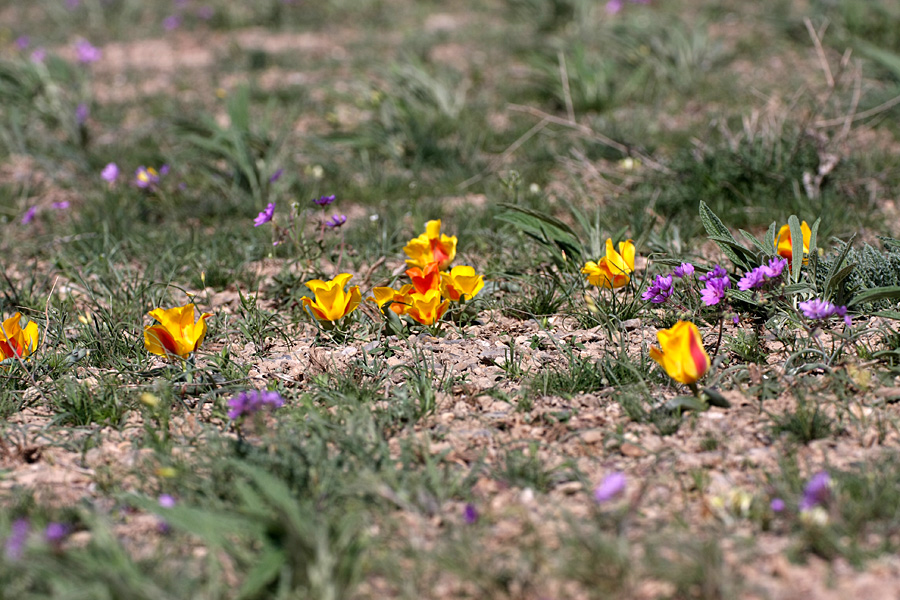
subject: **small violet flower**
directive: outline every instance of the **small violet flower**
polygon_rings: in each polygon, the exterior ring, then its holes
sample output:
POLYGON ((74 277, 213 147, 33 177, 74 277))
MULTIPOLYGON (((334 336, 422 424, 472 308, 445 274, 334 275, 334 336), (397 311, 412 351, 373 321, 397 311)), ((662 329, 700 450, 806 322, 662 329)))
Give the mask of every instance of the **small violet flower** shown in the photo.
POLYGON ((776 513, 780 513, 784 511, 786 507, 784 500, 776 497, 771 500, 770 505, 771 510, 776 513))
POLYGON ((37 213, 37 206, 32 206, 27 209, 21 220, 21 224, 25 225, 29 224, 34 221, 37 213))
POLYGON ((102 56, 102 51, 84 39, 80 39, 75 46, 76 53, 78 61, 84 64, 88 64, 98 61, 102 56))
POLYGON ((70 202, 68 201, 62 201, 58 202, 53 202, 51 205, 52 208, 56 210, 65 210, 69 208, 70 206, 70 202))
POLYGON ((78 125, 82 125, 86 122, 89 117, 90 113, 89 107, 84 103, 79 103, 75 109, 75 113, 76 121, 78 125))
POLYGON ((599 504, 605 503, 616 498, 625 492, 627 481, 625 474, 621 472, 614 472, 605 476, 599 485, 594 491, 594 499, 599 504))
POLYGON ((323 196, 317 199, 313 199, 314 203, 320 206, 327 206, 334 202, 336 198, 335 194, 328 196, 323 196))
POLYGON ((151 188, 160 182, 160 172, 151 167, 149 168, 142 165, 137 168, 135 172, 135 178, 134 182, 137 187, 143 189, 151 188))
POLYGON ((163 508, 169 509, 174 507, 176 505, 176 501, 174 497, 168 494, 163 494, 159 496, 158 501, 159 505, 163 508))
POLYGON ((760 267, 766 278, 776 278, 781 276, 788 263, 787 259, 776 257, 769 260, 768 264, 760 267))
POLYGON ((705 288, 700 292, 701 298, 705 305, 710 306, 716 305, 723 300, 725 294, 725 290, 731 286, 729 279, 726 277, 711 279, 706 282, 705 288))
POLYGON ((275 203, 269 203, 265 209, 258 214, 254 221, 254 226, 258 227, 266 223, 270 222, 273 218, 276 205, 275 203))
POLYGON ((331 219, 325 221, 325 226, 332 228, 336 228, 340 227, 346 223, 347 217, 344 215, 335 214, 331 219))
POLYGON ((642 298, 646 301, 656 304, 665 303, 672 295, 674 291, 673 284, 673 275, 666 276, 658 275, 655 280, 647 290, 643 293, 642 298))
POLYGON ((812 476, 805 488, 803 493, 803 497, 799 505, 800 511, 806 511, 818 506, 824 505, 830 499, 831 493, 831 480, 829 474, 825 471, 821 471, 812 476))
POLYGON ((694 266, 690 263, 683 263, 678 267, 673 270, 673 274, 675 277, 682 278, 688 277, 694 274, 695 270, 694 266))
POLYGON ((847 306, 838 306, 826 300, 815 298, 807 301, 798 303, 798 306, 806 318, 813 320, 824 320, 834 316, 843 317, 845 323, 849 328, 852 324, 852 320, 847 314, 847 306))
POLYGON ((30 525, 28 520, 24 518, 19 518, 12 523, 9 536, 6 540, 4 549, 7 560, 16 561, 20 559, 24 553, 24 549, 30 529, 30 525))
POLYGON ((282 175, 285 169, 281 168, 277 170, 269 177, 269 183, 275 183, 282 175))
POLYGON ((467 503, 464 508, 463 513, 464 520, 467 524, 472 525, 476 523, 479 518, 479 514, 475 506, 471 503, 467 503))
POLYGON ((162 24, 163 28, 167 31, 172 31, 180 27, 181 23, 181 17, 178 15, 170 15, 163 20, 162 24))
POLYGON ((38 47, 32 52, 30 57, 32 62, 39 63, 43 63, 46 57, 46 50, 42 47, 38 47))
POLYGON ((108 163, 101 172, 101 178, 106 181, 110 183, 114 183, 119 176, 119 169, 116 163, 108 163))
POLYGON ((30 37, 27 35, 22 35, 15 40, 15 44, 18 49, 23 51, 27 49, 30 45, 30 37))
POLYGON ((198 19, 205 20, 210 20, 214 16, 215 12, 214 7, 207 5, 199 7, 196 11, 196 15, 198 19))
POLYGON ((265 406, 276 408, 283 406, 284 402, 283 398, 277 392, 264 390, 262 391, 252 390, 250 391, 242 392, 228 401, 229 410, 228 417, 233 420, 237 420, 238 418, 253 415, 265 406))
POLYGON ((46 527, 44 533, 45 540, 50 544, 58 547, 67 536, 69 532, 69 528, 64 524, 56 522, 50 522, 46 527))

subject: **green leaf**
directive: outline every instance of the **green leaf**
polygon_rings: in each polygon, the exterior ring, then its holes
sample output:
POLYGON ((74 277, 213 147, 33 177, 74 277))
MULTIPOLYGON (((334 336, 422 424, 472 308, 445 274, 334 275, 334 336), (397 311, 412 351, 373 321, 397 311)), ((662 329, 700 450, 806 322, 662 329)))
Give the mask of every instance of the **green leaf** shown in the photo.
POLYGON ((799 281, 799 278, 802 267, 803 259, 803 237, 801 224, 796 215, 791 215, 788 220, 792 246, 791 275, 791 281, 795 282, 799 281))
MULTIPOLYGON (((832 264, 826 277, 823 295, 824 299, 829 300, 833 299, 843 279, 836 279, 842 265, 850 251, 855 236, 854 234, 847 242, 835 261, 832 264)), ((849 265, 851 271, 856 265, 849 265)), ((842 277, 845 278, 849 275, 849 272, 842 277)))
POLYGON ((545 246, 557 248, 565 253, 568 260, 580 263, 584 260, 582 244, 574 231, 565 223, 545 213, 507 203, 500 203, 501 207, 508 209, 507 212, 499 214, 495 218, 513 225, 545 246))
POLYGON ((739 229, 739 232, 749 241, 762 252, 765 253, 766 251, 763 244, 760 240, 750 233, 742 229, 739 229))
POLYGON ((786 286, 784 290, 785 294, 790 295, 801 293, 810 292, 814 293, 815 292, 814 288, 807 283, 797 283, 786 286))
POLYGON ((763 243, 768 256, 774 256, 777 250, 776 243, 777 222, 772 222, 768 229, 763 243))
POLYGON ((737 241, 728 229, 715 213, 711 210, 705 202, 700 200, 699 210, 701 222, 710 238, 717 243, 723 252, 734 264, 745 268, 749 268, 746 262, 738 256, 734 249, 734 246, 742 247, 737 241))
POLYGON ((866 290, 855 295, 847 305, 849 307, 884 299, 896 299, 900 298, 900 286, 884 286, 866 290))
POLYGON ((722 408, 730 408, 731 404, 719 391, 714 388, 705 388, 703 391, 703 395, 710 406, 714 406, 722 408))
POLYGON ((263 555, 259 557, 252 571, 247 575, 241 588, 238 594, 238 598, 241 599, 257 597, 278 575, 284 566, 286 561, 286 556, 284 552, 276 548, 268 548, 263 555))
POLYGON ((693 410, 702 412, 708 410, 709 406, 701 400, 693 396, 680 396, 671 399, 663 405, 668 409, 674 411, 679 409, 683 411, 688 410, 693 410))
POLYGON ((818 218, 812 225, 811 229, 808 258, 809 256, 808 266, 809 278, 814 288, 817 286, 817 276, 819 256, 818 255, 817 239, 818 229, 821 222, 821 218, 818 218))

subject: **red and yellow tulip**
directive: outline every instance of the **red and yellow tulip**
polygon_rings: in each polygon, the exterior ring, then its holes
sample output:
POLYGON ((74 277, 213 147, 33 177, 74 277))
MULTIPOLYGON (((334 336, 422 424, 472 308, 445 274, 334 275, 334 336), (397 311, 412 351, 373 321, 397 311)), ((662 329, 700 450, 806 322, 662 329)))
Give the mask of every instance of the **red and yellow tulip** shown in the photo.
POLYGON ((421 324, 429 326, 440 320, 446 311, 449 305, 449 300, 441 301, 440 291, 433 289, 424 294, 414 293, 411 296, 411 303, 406 314, 421 324))
POLYGON ((484 286, 484 281, 483 276, 476 273, 472 266, 455 266, 450 272, 441 273, 441 291, 443 295, 453 301, 458 301, 461 299, 470 299, 477 295, 484 286))
POLYGON ((381 308, 386 304, 390 303, 389 308, 399 316, 406 314, 412 301, 411 294, 415 289, 412 284, 406 284, 398 291, 388 287, 377 287, 373 289, 373 297, 369 297, 368 300, 373 301, 381 308))
POLYGON ((157 308, 147 313, 159 323, 145 327, 144 334, 145 347, 151 353, 168 357, 177 356, 183 359, 187 357, 198 349, 204 339, 207 332, 206 319, 213 315, 209 313, 203 313, 197 321, 193 320, 195 305, 191 303, 184 306, 167 309, 157 308))
POLYGON ((702 339, 698 329, 692 322, 678 321, 672 328, 658 332, 657 336, 661 348, 650 347, 650 357, 662 366, 671 378, 683 384, 692 384, 699 380, 707 371, 710 366, 710 359, 703 346, 702 339))
POLYGON ((412 267, 418 267, 423 270, 431 263, 438 263, 439 270, 447 269, 455 257, 456 253, 457 237, 441 234, 441 220, 431 220, 426 223, 426 232, 413 239, 404 247, 404 252, 410 257, 406 262, 412 267))
POLYGON ((361 300, 361 294, 358 286, 354 286, 345 292, 344 288, 352 277, 350 273, 341 273, 330 281, 316 280, 307 281, 305 285, 314 293, 315 300, 305 297, 300 300, 308 307, 316 318, 323 321, 337 321, 356 309, 361 300))
POLYGON ((635 247, 631 239, 619 243, 617 252, 614 247, 611 239, 606 239, 606 255, 597 262, 588 261, 580 272, 586 275, 589 283, 596 286, 607 288, 619 288, 625 286, 630 280, 630 273, 634 272, 635 256, 635 247))
POLYGON ((406 274, 410 277, 415 288, 416 292, 423 294, 432 289, 439 289, 441 282, 441 275, 438 263, 434 262, 429 264, 423 269, 418 267, 414 267, 406 270, 406 274))
POLYGON ((35 351, 39 343, 38 327, 35 322, 29 321, 25 328, 21 328, 20 323, 22 316, 19 311, 2 322, 2 330, 0 330, 0 361, 15 357, 25 358, 35 351))
MULTIPOLYGON (((790 262, 793 256, 792 241, 789 225, 784 225, 779 230, 775 245, 776 245, 777 254, 783 258, 785 258, 790 262)), ((803 253, 804 257, 809 254, 809 247, 811 235, 811 230, 806 221, 801 222, 801 229, 803 241, 803 253)), ((804 265, 808 259, 804 258, 804 265)))

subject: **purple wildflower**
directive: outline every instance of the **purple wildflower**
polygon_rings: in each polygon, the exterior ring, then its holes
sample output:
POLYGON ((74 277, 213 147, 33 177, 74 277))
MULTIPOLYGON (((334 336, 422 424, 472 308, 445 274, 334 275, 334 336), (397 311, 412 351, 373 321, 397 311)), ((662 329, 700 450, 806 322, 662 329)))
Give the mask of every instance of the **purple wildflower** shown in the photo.
POLYGON ((622 8, 625 0, 609 0, 606 5, 606 10, 608 14, 617 14, 622 8))
POLYGON ((340 227, 346 223, 347 217, 344 215, 335 214, 331 219, 325 221, 325 226, 332 228, 336 228, 340 227))
POLYGON ((771 279, 780 277, 788 264, 787 259, 775 257, 770 259, 767 265, 759 267, 762 272, 766 277, 771 279))
POLYGON ((476 523, 479 518, 479 514, 475 506, 471 503, 467 503, 464 508, 463 513, 464 520, 467 524, 472 525, 476 523))
POLYGON ((80 39, 75 46, 76 53, 78 61, 85 64, 96 62, 102 57, 102 51, 84 39, 80 39))
POLYGON ((43 63, 46 57, 46 49, 42 47, 38 47, 32 52, 30 57, 32 62, 39 63, 43 63))
POLYGON ((829 474, 825 471, 820 471, 811 478, 804 489, 803 496, 799 506, 801 511, 805 511, 817 506, 823 505, 830 499, 831 493, 831 480, 829 474))
POLYGON ((282 175, 284 170, 285 169, 281 168, 277 170, 269 177, 269 183, 273 183, 277 181, 282 175))
POLYGON ((672 295, 674 291, 673 286, 673 275, 666 276, 658 275, 649 288, 643 293, 642 298, 646 301, 656 304, 660 304, 666 302, 672 295))
POLYGON ((176 501, 174 497, 168 494, 163 494, 159 496, 158 501, 159 505, 163 508, 169 509, 174 507, 176 505, 176 501))
POLYGON ((77 8, 80 4, 80 0, 66 0, 66 4, 69 9, 71 10, 77 8))
POLYGON ((25 225, 29 224, 34 221, 37 213, 37 206, 32 206, 27 209, 21 220, 21 224, 25 225))
POLYGON ((708 306, 713 306, 722 301, 725 295, 725 290, 731 286, 729 279, 726 276, 721 278, 713 278, 708 280, 703 290, 701 290, 701 300, 708 306))
POLYGON ((771 500, 770 505, 771 510, 776 513, 779 513, 784 511, 786 507, 784 500, 776 497, 771 500))
POLYGON ((24 553, 24 549, 30 529, 30 525, 28 520, 24 518, 19 518, 12 523, 9 536, 5 542, 5 555, 8 561, 16 561, 20 559, 24 553))
POLYGON ((605 476, 599 485, 594 491, 594 498, 597 503, 600 504, 610 501, 621 495, 625 492, 627 481, 625 474, 621 472, 614 472, 605 476))
POLYGON ((52 208, 56 210, 65 210, 69 208, 70 208, 70 202, 68 201, 61 201, 57 202, 53 202, 51 205, 52 208))
POLYGON ((334 194, 329 196, 323 196, 317 199, 313 199, 314 203, 320 206, 327 206, 335 201, 336 197, 334 194))
POLYGON ((746 273, 738 282, 738 287, 740 290, 747 291, 760 287, 765 283, 766 279, 761 267, 757 267, 746 273))
POLYGON ((44 536, 45 540, 50 544, 58 547, 68 534, 69 532, 69 527, 64 524, 56 522, 51 522, 45 527, 44 536))
POLYGON ((26 50, 30 45, 30 37, 27 35, 22 35, 15 40, 15 44, 18 49, 22 51, 26 50))
POLYGON ((706 283, 713 279, 721 279, 727 277, 727 273, 723 267, 717 264, 716 264, 714 268, 710 270, 699 278, 701 282, 706 283))
POLYGON ((149 168, 142 165, 137 168, 135 172, 135 185, 142 189, 147 189, 152 187, 159 183, 160 177, 160 173, 151 167, 149 168))
POLYGON ((181 23, 181 17, 178 15, 170 15, 165 18, 162 23, 163 28, 167 31, 172 31, 180 27, 181 23))
POLYGON ((276 207, 275 203, 269 203, 265 209, 258 214, 254 221, 254 226, 257 227, 269 222, 273 219, 275 208, 276 207))
POLYGON ((806 317, 813 320, 821 320, 829 318, 835 314, 837 307, 829 301, 817 298, 812 299, 804 302, 800 302, 798 306, 806 317))
POLYGON ((228 401, 229 410, 228 417, 234 421, 241 417, 253 415, 266 405, 276 408, 283 406, 284 401, 278 392, 264 390, 262 391, 252 390, 250 391, 242 392, 228 401))
POLYGON ((170 167, 168 164, 164 164, 160 167, 159 172, 159 176, 162 177, 167 175, 170 171, 170 167))
POLYGON ((196 13, 197 18, 204 20, 210 20, 214 16, 215 12, 213 6, 205 5, 197 8, 196 13))
POLYGON ((89 107, 84 103, 79 103, 75 109, 75 113, 76 121, 78 125, 82 125, 86 122, 89 117, 90 113, 89 107))
POLYGON ((688 277, 694 274, 695 270, 694 266, 690 263, 686 262, 677 267, 673 270, 673 275, 681 279, 682 278, 688 277))
POLYGON ((112 183, 116 181, 119 175, 119 169, 116 163, 112 162, 107 164, 104 168, 101 173, 101 178, 107 182, 112 183))

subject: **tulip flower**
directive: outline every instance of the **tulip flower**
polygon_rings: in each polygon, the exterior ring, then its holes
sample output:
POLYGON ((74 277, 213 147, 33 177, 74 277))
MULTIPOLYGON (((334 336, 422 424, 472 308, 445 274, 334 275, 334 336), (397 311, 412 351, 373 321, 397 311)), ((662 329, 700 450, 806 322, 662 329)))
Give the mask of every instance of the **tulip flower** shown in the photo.
POLYGON ((23 330, 20 326, 21 314, 17 311, 14 315, 2 322, 2 330, 0 330, 0 361, 15 357, 25 358, 36 350, 39 340, 37 323, 30 321, 23 330))
POLYGON ((410 277, 417 292, 423 294, 432 289, 439 289, 441 284, 442 277, 439 268, 439 264, 435 262, 429 264, 423 269, 418 267, 414 267, 407 270, 406 274, 410 277))
POLYGON ((432 325, 440 319, 446 311, 449 305, 449 300, 445 300, 441 302, 440 290, 433 289, 424 294, 415 293, 411 294, 411 303, 408 309, 407 314, 418 322, 424 325, 432 325))
POLYGON ((341 273, 330 281, 316 280, 307 281, 305 285, 314 293, 315 301, 307 297, 302 298, 302 302, 311 310, 316 318, 323 321, 337 321, 356 309, 361 300, 361 294, 358 286, 354 286, 345 292, 344 288, 352 277, 350 273, 341 273))
MULTIPOLYGON (((791 234, 789 225, 784 225, 779 230, 776 242, 776 249, 778 255, 791 261, 793 254, 791 234)), ((801 229, 803 241, 803 254, 808 256, 811 234, 811 230, 806 221, 801 222, 801 229)), ((804 263, 807 261, 804 258, 804 263)))
POLYGON ((455 257, 457 241, 456 236, 449 236, 441 234, 441 220, 431 220, 426 223, 426 232, 413 239, 404 247, 404 252, 410 257, 406 262, 412 267, 426 268, 429 263, 437 262, 440 270, 446 270, 455 257))
POLYGON ((473 267, 469 266, 456 266, 448 273, 441 273, 441 291, 443 295, 453 301, 458 301, 461 299, 470 299, 477 295, 484 286, 484 282, 483 275, 477 275, 473 267))
POLYGON ((581 272, 588 276, 588 282, 592 285, 607 288, 619 288, 625 286, 630 280, 630 273, 634 271, 635 253, 635 247, 631 239, 619 243, 617 252, 614 248, 611 238, 606 240, 606 256, 597 262, 591 261, 586 263, 581 272))
POLYGON ((207 330, 206 319, 213 315, 209 313, 203 313, 198 320, 194 322, 194 304, 190 303, 184 306, 167 309, 157 308, 147 313, 160 323, 145 327, 144 334, 145 347, 151 353, 166 357, 177 356, 183 359, 187 357, 198 349, 205 337, 207 330))
POLYGON ((650 357, 662 366, 671 378, 681 383, 691 385, 700 379, 710 367, 710 359, 703 346, 702 339, 698 329, 692 322, 678 321, 671 329, 659 331, 657 335, 661 348, 650 347, 650 357))
POLYGON ((406 284, 398 291, 388 287, 377 287, 373 289, 373 297, 369 297, 368 300, 376 302, 379 308, 383 308, 385 304, 390 303, 389 308, 399 316, 401 316, 407 313, 412 302, 411 294, 415 289, 414 285, 410 284, 406 284))

